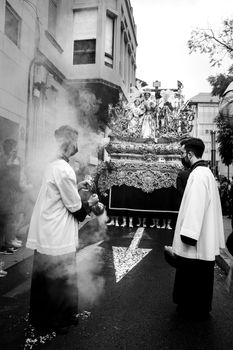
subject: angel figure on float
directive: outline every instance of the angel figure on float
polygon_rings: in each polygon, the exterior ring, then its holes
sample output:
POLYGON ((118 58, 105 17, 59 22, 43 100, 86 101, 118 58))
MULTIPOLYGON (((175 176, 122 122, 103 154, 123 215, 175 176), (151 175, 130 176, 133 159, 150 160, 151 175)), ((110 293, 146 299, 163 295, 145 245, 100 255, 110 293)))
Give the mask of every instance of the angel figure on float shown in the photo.
POLYGON ((137 131, 140 126, 141 122, 141 116, 143 115, 143 111, 141 106, 141 102, 139 98, 136 98, 134 101, 132 106, 129 112, 129 117, 128 130, 129 134, 134 135, 135 135, 137 131))
POLYGON ((165 90, 161 91, 161 102, 160 100, 161 106, 161 112, 159 116, 159 128, 165 130, 171 126, 172 113, 173 113, 175 102, 175 95, 174 91, 170 90, 165 90))
POLYGON ((150 92, 145 90, 144 95, 144 99, 142 102, 142 107, 144 111, 142 118, 141 137, 146 139, 149 138, 153 139, 155 138, 156 124, 155 118, 154 113, 155 115, 156 104, 155 100, 153 100, 150 92))

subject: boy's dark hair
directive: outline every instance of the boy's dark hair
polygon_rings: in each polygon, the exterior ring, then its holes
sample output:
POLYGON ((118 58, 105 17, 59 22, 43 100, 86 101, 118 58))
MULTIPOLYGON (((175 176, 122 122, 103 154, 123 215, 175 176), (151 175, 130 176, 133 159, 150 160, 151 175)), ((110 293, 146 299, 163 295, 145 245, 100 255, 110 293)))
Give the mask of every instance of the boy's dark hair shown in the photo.
POLYGON ((62 139, 68 141, 72 140, 77 138, 78 134, 78 131, 70 126, 68 125, 64 125, 55 130, 55 133, 54 133, 56 140, 62 139))
POLYGON ((190 137, 189 138, 185 137, 186 138, 181 139, 180 144, 182 147, 187 141, 188 139, 189 141, 190 137))
POLYGON ((194 154, 197 158, 201 158, 203 154, 205 147, 205 146, 202 140, 198 138, 190 138, 188 139, 182 140, 180 144, 183 146, 183 144, 186 151, 186 152, 190 152, 190 151, 194 153, 194 154))
POLYGON ((57 142, 62 153, 62 154, 66 153, 71 143, 78 140, 77 139, 78 135, 78 131, 70 126, 68 125, 64 125, 55 130, 55 131, 54 135, 57 142))

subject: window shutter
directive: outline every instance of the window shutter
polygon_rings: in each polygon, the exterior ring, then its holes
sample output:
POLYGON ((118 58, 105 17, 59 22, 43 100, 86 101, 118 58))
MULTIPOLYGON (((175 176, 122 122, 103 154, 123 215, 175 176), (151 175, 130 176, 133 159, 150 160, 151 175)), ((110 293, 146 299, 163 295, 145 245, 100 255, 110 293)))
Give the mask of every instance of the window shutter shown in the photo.
POLYGON ((106 19, 106 23, 105 40, 105 53, 112 57, 113 53, 113 28, 114 21, 112 17, 107 16, 106 19))
POLYGON ((57 12, 57 1, 53 0, 49 0, 49 4, 48 19, 48 29, 50 33, 51 34, 55 37, 56 36, 57 12))
POLYGON ((21 20, 20 18, 10 5, 6 1, 5 14, 5 33, 11 41, 15 43, 17 45, 19 45, 20 29, 21 24, 21 20))
POLYGON ((97 9, 95 8, 93 9, 89 9, 74 11, 74 40, 96 39, 97 33, 97 9))

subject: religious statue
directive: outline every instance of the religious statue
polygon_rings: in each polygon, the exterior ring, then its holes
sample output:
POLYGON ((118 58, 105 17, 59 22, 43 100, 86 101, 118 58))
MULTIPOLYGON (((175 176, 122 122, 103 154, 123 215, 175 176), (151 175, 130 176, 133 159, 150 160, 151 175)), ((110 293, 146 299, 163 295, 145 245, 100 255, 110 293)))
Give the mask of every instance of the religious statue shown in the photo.
POLYGON ((172 90, 161 90, 159 94, 159 99, 157 95, 152 95, 150 88, 145 89, 136 87, 132 88, 127 101, 121 94, 119 101, 115 107, 109 104, 109 113, 111 117, 109 126, 113 131, 111 136, 143 140, 153 140, 156 144, 161 137, 169 139, 172 138, 179 138, 181 134, 185 134, 192 131, 192 121, 194 118, 195 113, 189 105, 188 107, 188 102, 184 103, 183 96, 172 90))
POLYGON ((155 137, 156 126, 155 115, 155 111, 156 105, 155 101, 151 98, 151 93, 146 91, 144 94, 144 99, 142 103, 142 107, 144 111, 141 129, 141 137, 147 139, 145 138, 149 138, 154 139, 155 137))
POLYGON ((129 112, 129 117, 128 130, 128 134, 137 136, 137 132, 140 128, 141 124, 141 118, 143 114, 143 110, 141 106, 141 102, 139 98, 138 98, 136 99, 135 99, 131 108, 129 112))

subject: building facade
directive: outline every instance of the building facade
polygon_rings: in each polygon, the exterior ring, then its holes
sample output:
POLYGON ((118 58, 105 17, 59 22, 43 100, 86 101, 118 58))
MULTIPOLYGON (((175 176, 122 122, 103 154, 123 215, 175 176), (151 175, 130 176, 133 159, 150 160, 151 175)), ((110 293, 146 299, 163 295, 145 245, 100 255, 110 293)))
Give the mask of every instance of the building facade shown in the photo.
POLYGON ((194 108, 196 117, 195 118, 193 124, 192 136, 201 138, 205 144, 205 149, 203 159, 207 161, 213 166, 213 158, 215 158, 216 164, 216 170, 218 174, 223 176, 230 177, 233 175, 233 168, 231 165, 229 168, 222 163, 218 150, 218 145, 216 141, 216 136, 217 128, 214 120, 218 113, 219 98, 216 96, 212 96, 211 93, 200 93, 193 97, 189 101, 189 105, 194 108))
POLYGON ((135 84, 136 58, 137 39, 132 7, 129 0, 1 0, 0 6, 0 143, 7 138, 15 138, 19 144, 19 152, 22 159, 34 159, 42 153, 44 160, 52 147, 50 143, 53 138, 54 129, 61 124, 70 124, 74 126, 86 128, 84 139, 87 132, 96 133, 103 131, 107 121, 107 108, 109 103, 116 103, 119 97, 119 93, 126 97, 130 90, 130 86, 135 84))

